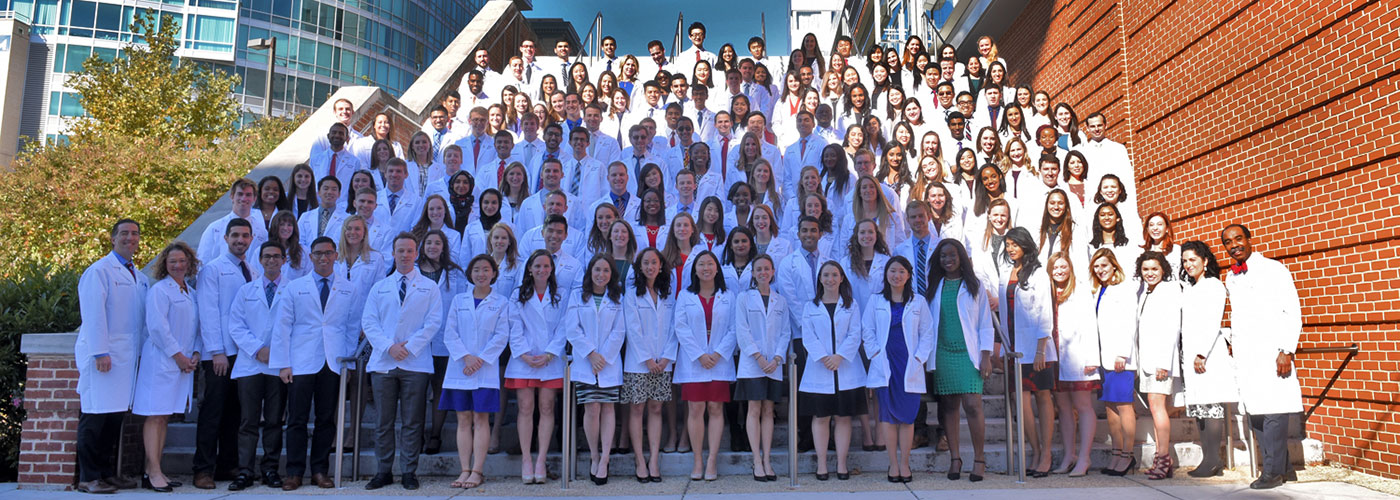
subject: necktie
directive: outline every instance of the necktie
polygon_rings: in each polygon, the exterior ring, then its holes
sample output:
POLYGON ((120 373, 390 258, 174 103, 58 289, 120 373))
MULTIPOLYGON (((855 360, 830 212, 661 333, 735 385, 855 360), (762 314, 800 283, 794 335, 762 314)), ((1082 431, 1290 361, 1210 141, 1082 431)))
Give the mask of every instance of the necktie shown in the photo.
POLYGON ((634 156, 634 179, 638 179, 639 186, 641 182, 641 167, 640 162, 643 157, 641 156, 634 156))
POLYGON ((133 278, 134 280, 135 276, 135 273, 133 264, 131 262, 127 262, 124 266, 129 272, 133 278))
POLYGON ((271 307, 276 291, 277 287, 277 283, 269 281, 265 288, 265 296, 268 306, 271 307))
POLYGON ((800 152, 799 157, 805 157, 805 152, 808 139, 804 137, 801 141, 800 152))
POLYGON ((418 181, 419 193, 424 193, 428 179, 427 173, 430 165, 426 164, 418 163, 419 176, 418 181))
POLYGON ((613 60, 608 60, 606 66, 605 70, 608 71, 612 71, 613 60))
POLYGON ((703 139, 705 130, 704 124, 705 126, 705 109, 701 108, 697 110, 697 131, 703 139))
POLYGON ((720 153, 722 161, 721 166, 721 171, 722 179, 727 175, 727 159, 729 150, 730 138, 726 137, 722 140, 722 145, 720 153))
POLYGON ((817 267, 816 256, 814 252, 806 252, 806 259, 809 265, 811 273, 811 278, 815 291, 817 280, 817 267))
POLYGON ((389 197, 389 203, 391 216, 396 209, 397 203, 399 199, 399 195, 391 193, 389 197))
POLYGON ((591 134, 589 145, 587 151, 588 155, 591 157, 595 156, 595 152, 597 144, 599 141, 599 134, 591 134))
POLYGON ((435 154, 441 149, 441 142, 447 130, 439 130, 435 135, 433 147, 435 154))
POLYGON ((329 167, 329 177, 337 177, 336 173, 337 167, 337 163, 338 153, 332 151, 329 167))
POLYGON ((927 258, 927 244, 922 240, 916 240, 916 246, 917 250, 916 254, 915 271, 917 287, 917 292, 921 294, 925 293, 927 285, 927 278, 925 269, 927 258))
POLYGON ((573 196, 580 196, 581 171, 582 167, 581 162, 576 160, 571 178, 571 182, 570 191, 573 196))
POLYGON ((325 230, 331 215, 331 208, 327 207, 322 207, 319 211, 318 231, 317 236, 325 236, 325 230))
POLYGON ((992 127, 993 126, 994 128, 997 122, 997 118, 998 106, 989 106, 989 115, 992 127))
POLYGON ((670 137, 670 147, 674 148, 676 145, 676 139, 675 134, 673 131, 670 137))
POLYGON ((565 78, 569 77, 568 65, 568 61, 564 60, 561 64, 561 70, 560 75, 565 78))
POLYGON ((407 276, 401 276, 399 286, 399 290, 398 292, 401 303, 402 304, 406 296, 407 276))
POLYGON ((244 261, 239 261, 239 267, 246 282, 251 282, 252 278, 251 272, 244 261))
POLYGON ((324 277, 320 279, 319 295, 321 308, 323 312, 329 297, 330 288, 328 283, 329 279, 324 277))
POLYGON ((473 139, 473 159, 477 158, 480 154, 481 142, 480 136, 473 139))
POLYGON ((499 187, 503 186, 503 180, 505 168, 505 162, 502 158, 499 163, 497 174, 497 186, 499 187))
POLYGON ((747 95, 751 93, 752 85, 751 83, 744 83, 743 85, 742 92, 747 95))
POLYGON ((532 69, 533 63, 525 65, 524 72, 525 82, 529 82, 533 80, 531 78, 532 74, 532 69))
POLYGON ((698 62, 701 60, 701 52, 698 50, 696 50, 695 55, 695 61, 698 62))
POLYGON ((1247 262, 1242 263, 1231 265, 1230 268, 1231 272, 1236 275, 1248 272, 1247 271, 1247 262))

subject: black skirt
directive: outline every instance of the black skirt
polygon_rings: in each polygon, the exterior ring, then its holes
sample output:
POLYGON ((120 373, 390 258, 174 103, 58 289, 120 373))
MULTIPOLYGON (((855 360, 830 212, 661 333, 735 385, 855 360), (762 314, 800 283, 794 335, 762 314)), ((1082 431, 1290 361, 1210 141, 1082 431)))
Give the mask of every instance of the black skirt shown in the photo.
POLYGON ((739 378, 734 386, 733 401, 766 401, 781 402, 787 394, 787 386, 782 380, 776 380, 766 377, 758 377, 754 378, 739 378))
POLYGON ((798 415, 820 418, 833 416, 852 417, 867 414, 866 392, 865 388, 852 389, 839 391, 835 394, 822 394, 803 392, 798 392, 798 415))

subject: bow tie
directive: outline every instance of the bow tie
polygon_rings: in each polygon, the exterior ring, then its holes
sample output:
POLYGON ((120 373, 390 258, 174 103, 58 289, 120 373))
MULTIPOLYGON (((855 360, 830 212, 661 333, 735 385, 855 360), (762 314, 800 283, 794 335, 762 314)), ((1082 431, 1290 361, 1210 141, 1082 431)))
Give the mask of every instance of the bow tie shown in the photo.
POLYGON ((1238 263, 1240 264, 1235 264, 1230 267, 1230 271, 1235 275, 1242 274, 1248 271, 1247 263, 1238 263))

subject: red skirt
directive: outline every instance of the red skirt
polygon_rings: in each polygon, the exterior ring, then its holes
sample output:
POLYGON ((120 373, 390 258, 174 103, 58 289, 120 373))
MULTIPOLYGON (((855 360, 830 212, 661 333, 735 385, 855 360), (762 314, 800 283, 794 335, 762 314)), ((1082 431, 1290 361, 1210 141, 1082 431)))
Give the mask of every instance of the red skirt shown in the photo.
POLYGON ((710 382, 701 382, 681 384, 681 400, 689 402, 722 402, 726 403, 731 401, 731 392, 730 383, 726 381, 712 381, 710 382))
POLYGON ((559 390, 563 388, 562 379, 542 380, 532 379, 506 378, 504 382, 504 388, 509 390, 528 389, 533 389, 538 388, 559 390))

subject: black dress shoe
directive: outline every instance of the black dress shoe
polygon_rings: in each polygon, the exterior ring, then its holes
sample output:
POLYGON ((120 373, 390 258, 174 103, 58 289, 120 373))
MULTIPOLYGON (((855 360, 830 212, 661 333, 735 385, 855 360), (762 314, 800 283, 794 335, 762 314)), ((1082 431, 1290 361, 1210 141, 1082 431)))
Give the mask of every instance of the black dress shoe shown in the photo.
POLYGON ((663 480, 661 476, 649 476, 649 481, 653 483, 661 483, 663 480))
POLYGON ((265 471, 262 477, 261 483, 265 486, 276 488, 281 488, 283 482, 279 474, 275 471, 265 471))
POLYGON ((775 475, 765 475, 765 480, 769 482, 773 482, 777 481, 777 476, 775 475))
POLYGON ((843 481, 848 480, 850 479, 850 475, 849 473, 845 473, 837 472, 836 475, 838 480, 842 480, 843 481))
POLYGON ((908 476, 903 476, 900 478, 900 482, 903 483, 911 483, 913 479, 912 474, 908 476))
POLYGON ((404 473, 401 477, 401 485, 406 490, 418 490, 421 484, 414 473, 404 473))
POLYGON ((151 483, 148 475, 143 475, 142 482, 142 486, 143 488, 157 492, 165 493, 172 492, 173 488, 169 484, 160 487, 156 487, 151 483))
POLYGON ((251 476, 244 474, 240 474, 228 484, 228 491, 239 491, 247 489, 253 486, 255 483, 251 476))
POLYGON ((816 475, 815 473, 815 478, 820 481, 825 481, 829 480, 829 473, 817 473, 816 475))
POLYGON ((1199 467, 1187 473, 1188 476, 1199 478, 1204 478, 1223 475, 1223 470, 1221 466, 1215 466, 1213 467, 1199 467))
POLYGON ((1257 490, 1273 489, 1284 484, 1285 480, 1283 476, 1279 475, 1263 475, 1250 484, 1250 488, 1257 490))
MULTIPOLYGON (((118 475, 105 478, 102 479, 102 481, 118 489, 136 489, 139 485, 137 481, 131 478, 124 476, 118 475)), ((173 481, 171 481, 173 487, 173 481)))
POLYGON ((376 490, 389 485, 393 483, 393 478, 391 474, 383 473, 374 475, 371 480, 366 484, 365 489, 368 490, 376 490))

